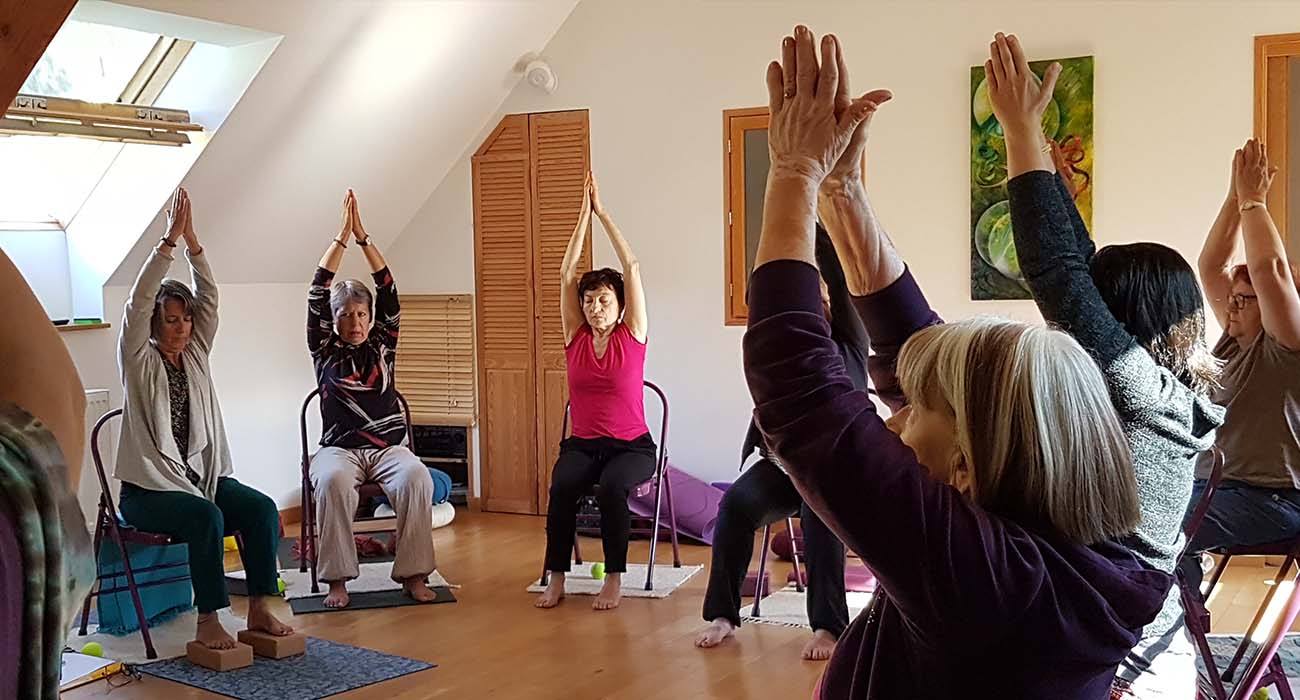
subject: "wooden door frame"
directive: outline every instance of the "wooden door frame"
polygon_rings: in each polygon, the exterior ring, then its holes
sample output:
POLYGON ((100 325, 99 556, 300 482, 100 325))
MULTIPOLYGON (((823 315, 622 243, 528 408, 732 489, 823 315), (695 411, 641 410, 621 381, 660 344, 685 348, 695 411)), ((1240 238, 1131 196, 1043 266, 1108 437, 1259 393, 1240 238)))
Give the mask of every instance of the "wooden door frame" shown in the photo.
POLYGON ((769 107, 753 107, 723 110, 723 163, 724 284, 723 293, 724 300, 723 317, 725 325, 746 325, 748 317, 745 290, 747 283, 744 267, 745 255, 745 202, 744 153, 743 144, 732 144, 733 121, 758 117, 768 118, 769 107))
POLYGON ((1289 169, 1289 154, 1291 147, 1289 140, 1289 58, 1300 57, 1300 33, 1255 36, 1254 41, 1254 136, 1264 142, 1270 163, 1278 169, 1267 204, 1275 224, 1284 241, 1289 237, 1289 178, 1293 176, 1289 169))

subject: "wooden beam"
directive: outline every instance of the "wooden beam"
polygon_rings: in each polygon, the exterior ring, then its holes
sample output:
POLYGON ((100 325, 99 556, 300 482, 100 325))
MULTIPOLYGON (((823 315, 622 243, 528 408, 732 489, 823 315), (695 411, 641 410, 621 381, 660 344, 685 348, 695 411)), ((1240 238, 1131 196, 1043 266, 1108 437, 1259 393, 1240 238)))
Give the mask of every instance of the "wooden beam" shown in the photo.
POLYGON ((0 104, 8 104, 15 96, 76 3, 76 0, 0 0, 0 104))

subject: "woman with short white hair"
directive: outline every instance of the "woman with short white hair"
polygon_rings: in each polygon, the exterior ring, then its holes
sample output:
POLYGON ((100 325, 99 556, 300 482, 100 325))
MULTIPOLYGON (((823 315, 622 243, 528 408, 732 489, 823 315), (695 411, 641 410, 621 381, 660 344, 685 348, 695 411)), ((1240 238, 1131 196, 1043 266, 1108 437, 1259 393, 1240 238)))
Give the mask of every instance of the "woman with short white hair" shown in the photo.
POLYGON ((309 469, 315 496, 318 577, 330 587, 323 605, 341 608, 350 604, 345 582, 360 576, 352 524, 359 500, 357 487, 365 481, 379 482, 396 514, 399 543, 391 575, 412 599, 426 603, 436 598, 425 579, 436 569, 432 536, 433 479, 424 464, 403 442, 407 437, 405 416, 395 389, 395 363, 401 310, 395 284, 385 261, 362 225, 354 193, 350 189, 344 199, 341 228, 321 259, 308 294, 307 339, 320 392, 322 423, 321 448, 313 457, 309 469), (350 237, 360 246, 373 273, 376 295, 359 280, 333 281, 350 237))

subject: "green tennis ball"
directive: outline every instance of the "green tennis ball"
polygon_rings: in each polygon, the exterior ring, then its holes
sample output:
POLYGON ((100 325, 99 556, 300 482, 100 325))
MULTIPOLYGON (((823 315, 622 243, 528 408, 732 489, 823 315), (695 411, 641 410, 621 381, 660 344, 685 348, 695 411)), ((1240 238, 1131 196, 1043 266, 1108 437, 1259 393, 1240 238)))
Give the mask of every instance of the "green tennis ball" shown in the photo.
POLYGON ((593 579, 600 580, 605 577, 605 565, 601 562, 592 563, 591 570, 591 575, 593 579))
POLYGON ((286 589, 286 582, 281 578, 277 580, 277 589, 279 593, 284 593, 286 589))
POLYGON ((102 645, 97 642, 87 642, 82 649, 82 653, 89 656, 102 657, 103 653, 102 645))

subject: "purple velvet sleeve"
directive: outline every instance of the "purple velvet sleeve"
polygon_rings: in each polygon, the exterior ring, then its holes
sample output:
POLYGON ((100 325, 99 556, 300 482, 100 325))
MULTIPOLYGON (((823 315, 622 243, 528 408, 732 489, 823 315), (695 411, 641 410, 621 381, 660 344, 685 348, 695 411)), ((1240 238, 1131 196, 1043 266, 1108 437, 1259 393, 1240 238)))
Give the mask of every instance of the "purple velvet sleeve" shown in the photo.
POLYGON ((887 406, 896 412, 907 403, 896 375, 898 356, 904 343, 918 330, 944 322, 931 307, 908 268, 902 275, 886 288, 865 296, 851 298, 852 302, 866 329, 871 341, 872 354, 868 360, 868 372, 878 395, 887 406))
POLYGON ((783 460, 798 490, 827 525, 875 572, 892 599, 919 630, 961 637, 961 630, 995 630, 1017 616, 1042 578, 1044 567, 1035 547, 1020 547, 1003 521, 972 505, 953 488, 932 479, 910 450, 886 425, 865 393, 855 389, 847 376, 821 309, 818 272, 806 263, 784 260, 766 263, 754 272, 749 286, 750 325, 744 339, 745 374, 755 403, 755 418, 770 447, 783 460))

